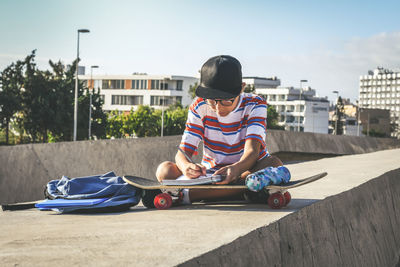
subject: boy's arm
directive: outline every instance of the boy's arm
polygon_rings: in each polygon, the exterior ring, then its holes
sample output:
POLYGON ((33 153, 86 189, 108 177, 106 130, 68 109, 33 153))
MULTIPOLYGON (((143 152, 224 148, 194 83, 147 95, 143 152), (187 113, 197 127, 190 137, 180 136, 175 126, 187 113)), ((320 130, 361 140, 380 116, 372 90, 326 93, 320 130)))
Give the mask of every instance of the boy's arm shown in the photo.
POLYGON ((247 139, 244 148, 244 152, 242 156, 239 161, 231 165, 226 166, 222 168, 215 172, 215 174, 222 174, 226 175, 225 180, 217 184, 228 184, 238 179, 242 173, 252 168, 256 163, 260 154, 261 144, 258 140, 254 139, 247 139))

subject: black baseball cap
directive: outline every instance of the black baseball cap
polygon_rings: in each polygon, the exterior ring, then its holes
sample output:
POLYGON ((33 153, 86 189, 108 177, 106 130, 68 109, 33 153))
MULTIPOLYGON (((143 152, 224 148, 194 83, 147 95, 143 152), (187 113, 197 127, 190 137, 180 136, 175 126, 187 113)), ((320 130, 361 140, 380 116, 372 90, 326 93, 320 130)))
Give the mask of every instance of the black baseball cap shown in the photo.
POLYGON ((219 55, 221 56, 216 56, 209 59, 204 64, 201 69, 200 85, 197 87, 195 92, 197 96, 208 99, 228 99, 236 97, 241 93, 242 87, 242 75, 240 62, 234 57, 226 55, 219 55))

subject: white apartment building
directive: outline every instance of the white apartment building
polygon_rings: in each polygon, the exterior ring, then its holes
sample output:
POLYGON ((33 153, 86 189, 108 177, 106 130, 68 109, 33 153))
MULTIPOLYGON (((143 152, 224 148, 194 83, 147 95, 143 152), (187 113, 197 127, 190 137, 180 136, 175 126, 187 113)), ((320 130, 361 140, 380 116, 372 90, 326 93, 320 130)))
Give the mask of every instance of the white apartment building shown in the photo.
POLYGON ((281 85, 280 79, 276 79, 278 78, 275 76, 270 78, 260 77, 244 77, 243 76, 242 81, 248 85, 254 86, 255 89, 260 88, 275 88, 281 85))
POLYGON ((178 102, 185 106, 190 105, 192 99, 189 93, 189 88, 198 82, 198 78, 185 76, 135 74, 133 75, 92 75, 79 75, 79 79, 86 81, 89 88, 100 88, 100 94, 104 101, 103 110, 108 111, 114 110, 125 111, 136 110, 139 105, 148 105, 154 108, 159 109, 178 102))
POLYGON ((379 109, 383 109, 390 110, 390 121, 392 125, 395 125, 395 128, 391 135, 400 138, 400 70, 395 71, 378 67, 378 68, 372 71, 368 71, 368 75, 360 75, 359 100, 359 104, 360 108, 379 109))
POLYGON ((329 118, 329 101, 325 98, 316 97, 315 90, 308 87, 306 88, 280 87, 276 87, 274 88, 256 88, 255 93, 264 97, 269 105, 274 107, 279 114, 279 125, 285 127, 285 130, 292 131, 311 132, 328 134, 329 118))

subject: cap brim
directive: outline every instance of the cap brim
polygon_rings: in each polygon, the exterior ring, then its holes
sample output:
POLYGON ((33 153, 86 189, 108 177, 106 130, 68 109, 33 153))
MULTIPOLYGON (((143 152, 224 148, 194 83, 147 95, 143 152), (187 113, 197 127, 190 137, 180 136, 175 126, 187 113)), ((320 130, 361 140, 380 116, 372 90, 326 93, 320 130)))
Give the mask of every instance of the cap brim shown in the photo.
POLYGON ((229 99, 237 97, 241 92, 241 87, 236 88, 231 92, 227 92, 213 88, 205 87, 199 85, 196 89, 195 92, 196 96, 207 99, 229 99))

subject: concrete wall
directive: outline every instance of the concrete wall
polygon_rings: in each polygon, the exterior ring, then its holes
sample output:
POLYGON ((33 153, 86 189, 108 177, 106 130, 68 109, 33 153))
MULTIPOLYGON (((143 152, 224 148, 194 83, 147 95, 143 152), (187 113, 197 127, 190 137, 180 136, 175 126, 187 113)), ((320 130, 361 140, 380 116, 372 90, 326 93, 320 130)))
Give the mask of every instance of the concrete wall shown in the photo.
POLYGON ((400 169, 396 169, 353 189, 315 203, 285 217, 274 223, 257 229, 243 236, 228 244, 181 264, 181 266, 400 266, 400 169))
MULTIPOLYGON (((154 178, 154 174, 159 163, 166 160, 174 160, 176 148, 180 141, 180 136, 147 138, 68 142, 49 144, 35 144, 12 146, 0 146, 0 202, 3 204, 42 199, 44 186, 49 180, 58 179, 63 175, 70 177, 76 177, 104 173, 108 171, 114 171, 120 176, 128 174, 151 178, 154 178)), ((395 139, 362 138, 358 137, 323 135, 325 134, 299 133, 280 131, 269 131, 267 137, 267 143, 270 153, 280 153, 286 156, 290 151, 291 160, 296 160, 296 156, 312 155, 327 156, 363 153, 393 148, 400 147, 400 141, 395 139)), ((200 154, 195 160, 200 162, 200 154)))

